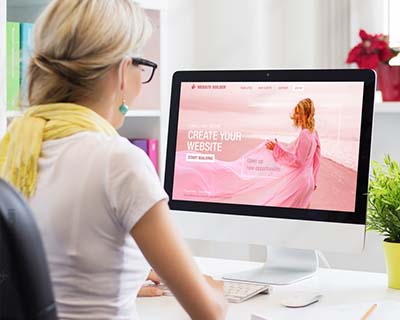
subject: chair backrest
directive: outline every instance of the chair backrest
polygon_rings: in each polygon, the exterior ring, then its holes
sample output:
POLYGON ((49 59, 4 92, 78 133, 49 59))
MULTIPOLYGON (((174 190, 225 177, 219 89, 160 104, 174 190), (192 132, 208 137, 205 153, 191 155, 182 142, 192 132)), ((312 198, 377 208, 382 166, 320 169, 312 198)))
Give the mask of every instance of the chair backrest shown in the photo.
POLYGON ((46 258, 40 235, 31 211, 20 194, 18 193, 8 184, 0 178, 0 319, 7 320, 33 319, 38 320, 53 320, 57 319, 56 307, 46 258))

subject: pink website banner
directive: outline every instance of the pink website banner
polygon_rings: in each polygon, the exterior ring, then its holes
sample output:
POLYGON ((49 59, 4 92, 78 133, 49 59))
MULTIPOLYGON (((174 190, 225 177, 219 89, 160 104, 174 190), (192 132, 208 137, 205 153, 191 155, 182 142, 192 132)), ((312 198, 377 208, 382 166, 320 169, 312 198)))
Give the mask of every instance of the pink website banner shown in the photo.
POLYGON ((246 82, 202 83, 183 83, 181 90, 173 195, 174 200, 183 200, 303 208, 342 211, 353 211, 355 207, 355 199, 360 131, 363 90, 363 82, 306 82, 302 83, 280 82, 246 82), (295 107, 299 101, 306 98, 312 99, 315 107, 315 130, 302 129, 294 126, 291 116, 295 107), (266 146, 266 141, 274 141, 277 145, 270 151, 266 146))

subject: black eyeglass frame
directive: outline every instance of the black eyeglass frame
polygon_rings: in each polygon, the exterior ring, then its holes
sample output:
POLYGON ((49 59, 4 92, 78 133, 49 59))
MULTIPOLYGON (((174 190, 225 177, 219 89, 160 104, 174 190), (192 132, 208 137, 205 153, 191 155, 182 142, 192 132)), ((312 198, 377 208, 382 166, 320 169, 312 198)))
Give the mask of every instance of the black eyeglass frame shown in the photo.
POLYGON ((132 64, 136 66, 142 65, 147 66, 152 68, 152 72, 150 78, 146 81, 141 83, 144 84, 148 83, 151 81, 158 66, 155 62, 143 58, 133 57, 132 58, 132 64))

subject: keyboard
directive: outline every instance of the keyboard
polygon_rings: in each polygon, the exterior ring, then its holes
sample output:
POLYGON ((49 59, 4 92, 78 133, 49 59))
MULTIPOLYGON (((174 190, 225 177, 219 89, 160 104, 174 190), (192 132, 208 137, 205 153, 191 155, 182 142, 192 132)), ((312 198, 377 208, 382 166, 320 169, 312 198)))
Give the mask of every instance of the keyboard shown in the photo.
POLYGON ((271 293, 271 287, 270 285, 254 283, 243 282, 223 280, 224 284, 224 294, 228 302, 235 303, 239 303, 247 300, 251 298, 260 293, 267 294, 271 293))
MULTIPOLYGON (((239 303, 247 300, 261 293, 265 294, 269 294, 272 288, 270 285, 254 283, 242 282, 226 280, 222 280, 224 284, 224 295, 228 302, 235 303, 239 303)), ((164 291, 164 295, 172 296, 173 295, 166 285, 162 284, 158 285, 151 284, 150 286, 156 287, 164 291)))

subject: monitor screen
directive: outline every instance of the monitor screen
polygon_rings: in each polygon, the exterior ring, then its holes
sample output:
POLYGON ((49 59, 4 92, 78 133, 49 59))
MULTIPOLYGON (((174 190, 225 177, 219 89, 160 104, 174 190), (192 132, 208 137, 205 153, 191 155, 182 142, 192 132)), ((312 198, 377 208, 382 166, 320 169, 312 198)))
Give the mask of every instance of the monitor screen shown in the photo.
POLYGON ((245 207, 294 209, 312 212, 343 213, 356 214, 358 171, 360 166, 361 128, 363 113, 365 82, 360 79, 347 81, 183 81, 179 82, 179 111, 176 118, 172 181, 170 193, 172 201, 245 207))

